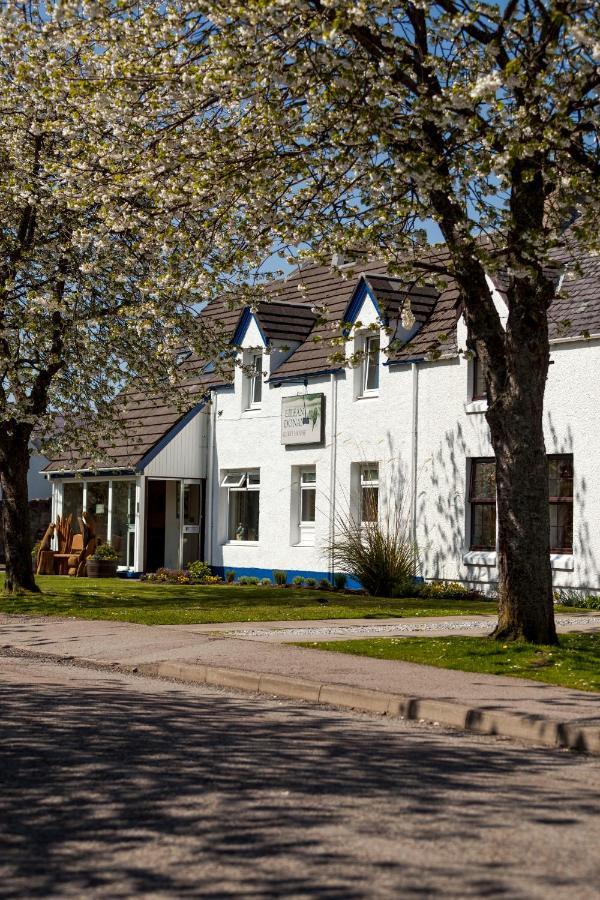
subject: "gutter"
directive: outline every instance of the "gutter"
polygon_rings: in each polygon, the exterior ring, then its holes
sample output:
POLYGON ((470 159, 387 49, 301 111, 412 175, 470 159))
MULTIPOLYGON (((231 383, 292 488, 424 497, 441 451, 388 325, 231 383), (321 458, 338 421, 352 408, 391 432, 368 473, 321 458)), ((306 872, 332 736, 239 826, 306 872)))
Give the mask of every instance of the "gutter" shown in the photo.
POLYGON ((302 384, 306 384, 308 379, 311 378, 334 375, 342 371, 344 367, 338 367, 334 369, 332 368, 307 373, 280 377, 272 377, 267 379, 266 383, 271 384, 276 387, 282 384, 291 384, 295 383, 302 384))
MULTIPOLYGON (((332 546, 335 539, 336 486, 337 478, 336 466, 337 462, 337 381, 335 373, 331 373, 330 377, 331 395, 331 437, 330 460, 330 511, 329 534, 330 545, 332 546)), ((329 573, 332 585, 333 584, 334 566, 332 555, 330 553, 329 564, 329 573)))
POLYGON ((411 364, 412 380, 412 408, 411 417, 412 421, 411 438, 411 483, 410 487, 411 493, 411 534, 414 547, 417 543, 417 498, 418 494, 417 487, 418 451, 418 420, 419 382, 418 378, 419 374, 418 365, 417 361, 411 364))
POLYGON ((554 338, 549 341, 550 346, 574 343, 588 343, 588 342, 600 340, 600 333, 593 333, 586 336, 582 335, 559 338, 554 338))

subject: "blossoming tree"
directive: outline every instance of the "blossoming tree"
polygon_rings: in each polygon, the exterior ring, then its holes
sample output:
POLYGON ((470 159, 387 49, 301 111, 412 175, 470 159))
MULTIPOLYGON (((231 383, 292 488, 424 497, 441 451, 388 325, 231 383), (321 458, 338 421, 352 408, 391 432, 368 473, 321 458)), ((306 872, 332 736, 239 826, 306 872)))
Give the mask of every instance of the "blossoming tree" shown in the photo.
POLYGON ((600 32, 600 7, 591 0, 506 0, 500 3, 471 0, 353 0, 280 0, 276 3, 247 0, 208 6, 214 31, 212 68, 205 83, 229 98, 222 122, 230 178, 249 186, 255 220, 272 222, 272 233, 293 245, 305 245, 322 253, 360 246, 427 277, 451 275, 459 285, 469 345, 483 365, 488 397, 487 419, 496 460, 500 601, 497 637, 555 643, 549 544, 548 470, 543 428, 543 401, 549 361, 548 311, 557 287, 555 252, 567 239, 591 249, 598 247, 600 153, 598 139, 600 32), (423 222, 437 222, 447 246, 447 258, 427 263, 417 254, 424 242, 423 222), (492 299, 487 275, 500 275, 505 285, 508 318, 504 323, 492 299), (566 236, 563 226, 576 210, 577 218, 566 236))
POLYGON ((115 433, 113 396, 127 379, 137 378, 163 392, 177 385, 174 349, 199 343, 208 357, 218 352, 221 337, 196 318, 195 302, 231 291, 236 273, 242 281, 247 273, 234 238, 236 205, 226 183, 207 185, 196 134, 194 151, 190 146, 191 134, 204 130, 210 147, 212 95, 189 87, 207 52, 203 20, 176 3, 60 0, 36 3, 8 0, 0 3, 0 468, 7 590, 35 589, 31 566, 27 494, 28 445, 33 431, 48 432, 60 412, 69 438, 76 430, 80 441, 98 433, 101 420, 115 433))

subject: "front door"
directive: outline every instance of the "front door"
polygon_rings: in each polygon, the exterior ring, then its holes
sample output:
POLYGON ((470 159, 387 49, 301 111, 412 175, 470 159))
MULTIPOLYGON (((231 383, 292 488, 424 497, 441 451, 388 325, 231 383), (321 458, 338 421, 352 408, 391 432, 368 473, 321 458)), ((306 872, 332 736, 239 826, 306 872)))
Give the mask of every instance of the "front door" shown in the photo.
POLYGON ((204 551, 203 528, 204 490, 205 481, 200 482, 182 482, 182 505, 183 509, 182 524, 182 537, 181 552, 182 568, 197 560, 202 560, 204 551))
POLYGON ((147 480, 146 509, 146 571, 153 572, 165 565, 165 526, 166 504, 166 482, 159 480, 147 480))

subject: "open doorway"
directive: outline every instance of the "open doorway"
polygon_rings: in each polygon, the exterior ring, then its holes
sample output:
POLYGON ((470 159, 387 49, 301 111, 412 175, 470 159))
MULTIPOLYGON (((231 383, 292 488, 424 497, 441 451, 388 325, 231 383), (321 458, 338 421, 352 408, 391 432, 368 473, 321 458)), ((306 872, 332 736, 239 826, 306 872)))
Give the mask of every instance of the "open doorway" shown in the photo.
POLYGON ((154 571, 162 567, 173 569, 182 568, 197 560, 202 560, 204 551, 204 522, 205 480, 161 480, 149 479, 147 483, 146 504, 146 571, 154 571))

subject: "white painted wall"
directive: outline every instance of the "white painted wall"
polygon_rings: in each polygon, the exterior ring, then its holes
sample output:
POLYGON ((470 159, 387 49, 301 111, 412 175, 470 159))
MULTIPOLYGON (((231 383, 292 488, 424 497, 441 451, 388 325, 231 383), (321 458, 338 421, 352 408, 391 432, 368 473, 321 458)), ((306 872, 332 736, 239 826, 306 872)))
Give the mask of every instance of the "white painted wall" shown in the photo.
POLYGON ((205 406, 182 428, 144 469, 144 476, 155 478, 201 478, 206 476, 206 456, 208 428, 208 413, 205 406))

